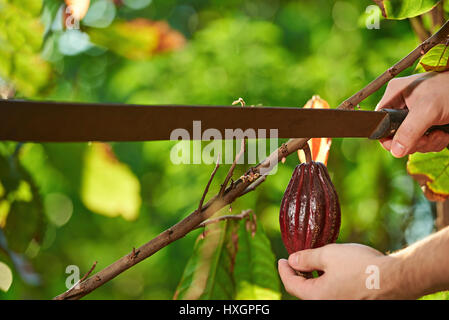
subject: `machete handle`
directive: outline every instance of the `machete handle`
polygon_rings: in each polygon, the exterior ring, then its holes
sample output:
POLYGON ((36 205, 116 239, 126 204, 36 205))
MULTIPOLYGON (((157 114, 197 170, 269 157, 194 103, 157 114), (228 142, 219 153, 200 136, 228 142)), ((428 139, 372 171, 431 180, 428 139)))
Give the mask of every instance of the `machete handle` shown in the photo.
MULTIPOLYGON (((380 139, 389 137, 394 135, 397 130, 406 117, 408 113, 408 109, 389 109, 381 109, 381 111, 387 113, 387 115, 381 122, 376 129, 369 138, 372 139, 380 139)), ((449 123, 444 125, 436 125, 431 127, 427 130, 425 134, 429 134, 431 132, 435 130, 440 130, 449 133, 449 123)))

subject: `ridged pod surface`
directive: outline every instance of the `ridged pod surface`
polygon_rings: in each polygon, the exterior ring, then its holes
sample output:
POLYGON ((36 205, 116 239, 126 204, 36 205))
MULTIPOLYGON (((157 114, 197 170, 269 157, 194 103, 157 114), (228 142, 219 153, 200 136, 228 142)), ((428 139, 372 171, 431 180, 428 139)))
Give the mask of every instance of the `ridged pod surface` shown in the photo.
POLYGON ((336 241, 339 233, 341 218, 340 208, 338 196, 332 183, 325 165, 319 162, 310 161, 296 166, 291 179, 286 189, 281 203, 279 219, 282 239, 289 254, 302 250, 307 249, 320 247, 336 241))

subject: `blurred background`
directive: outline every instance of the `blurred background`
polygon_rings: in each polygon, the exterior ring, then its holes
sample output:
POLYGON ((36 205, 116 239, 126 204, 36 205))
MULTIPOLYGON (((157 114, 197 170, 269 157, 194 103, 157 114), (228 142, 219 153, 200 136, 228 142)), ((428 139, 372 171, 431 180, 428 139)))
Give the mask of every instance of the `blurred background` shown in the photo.
MULTIPOLYGON (((366 8, 374 3, 367 0, 330 1, 326 0, 292 1, 287 0, 229 1, 206 0, 91 0, 87 9, 84 2, 72 1, 72 15, 82 18, 78 28, 67 28, 66 2, 59 0, 0 0, 0 93, 3 98, 11 97, 44 100, 146 104, 203 104, 226 105, 241 97, 250 105, 301 107, 316 93, 333 107, 357 91, 409 52, 420 42, 408 20, 394 21, 380 19, 380 29, 368 29, 366 8)), ((66 266, 77 265, 84 274, 96 260, 98 271, 179 221, 196 208, 214 165, 173 165, 170 159, 171 142, 45 144, 0 142, 0 260, 12 269, 13 283, 7 292, 0 291, 0 299, 49 299, 65 291, 66 266)), ((338 242, 355 242, 369 245, 385 253, 397 250, 433 232, 435 209, 406 171, 406 159, 395 159, 382 149, 379 143, 362 139, 334 139, 327 165, 341 201, 342 227, 338 242)), ((202 231, 195 231, 165 248, 90 294, 88 299, 171 299, 192 251, 195 239, 202 231)), ((298 159, 293 154, 257 190, 237 200, 232 206, 234 214, 249 208, 255 211, 267 234, 277 258, 286 257, 287 253, 281 241, 278 219, 280 201, 298 159)), ((209 197, 217 192, 229 166, 222 165, 209 191, 209 197)), ((362 103, 361 109, 373 110, 382 94, 383 89, 362 103)), ((235 177, 247 170, 249 165, 238 165, 235 177)), ((414 72, 412 67, 402 75, 414 72)), ((284 292, 282 298, 292 298, 284 292)))

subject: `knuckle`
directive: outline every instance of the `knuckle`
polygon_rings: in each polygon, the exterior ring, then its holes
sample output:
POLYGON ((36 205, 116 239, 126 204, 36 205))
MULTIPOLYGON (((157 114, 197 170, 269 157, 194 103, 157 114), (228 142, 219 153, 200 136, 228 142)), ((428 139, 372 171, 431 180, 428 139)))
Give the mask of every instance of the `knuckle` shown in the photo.
POLYGON ((403 123, 400 127, 396 135, 395 136, 396 140, 399 139, 401 140, 398 140, 402 143, 408 142, 409 139, 406 138, 410 136, 414 133, 414 129, 411 126, 406 123, 403 123))
POLYGON ((308 252, 305 252, 308 250, 303 250, 297 257, 297 261, 300 266, 304 266, 308 265, 308 260, 309 262, 308 256, 308 252))
POLYGON ((301 255, 300 252, 297 252, 293 254, 289 256, 289 257, 288 261, 290 265, 297 265, 298 261, 302 260, 301 259, 301 255))

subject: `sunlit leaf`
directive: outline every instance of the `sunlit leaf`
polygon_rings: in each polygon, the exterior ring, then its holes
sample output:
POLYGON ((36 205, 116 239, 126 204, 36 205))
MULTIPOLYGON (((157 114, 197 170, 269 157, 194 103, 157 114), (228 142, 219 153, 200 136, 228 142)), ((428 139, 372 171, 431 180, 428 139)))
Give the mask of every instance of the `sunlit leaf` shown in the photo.
POLYGON ((45 86, 48 82, 51 72, 49 64, 41 58, 39 52, 41 48, 43 40, 44 26, 39 16, 42 5, 42 1, 38 0, 34 1, 25 0, 23 1, 0 1, 0 77, 5 79, 9 83, 13 84, 19 93, 30 96, 35 94, 45 86))
POLYGON ((16 155, 7 157, 0 156, 0 179, 3 191, 3 198, 0 202, 0 224, 12 250, 19 252, 24 252, 33 239, 39 242, 42 238, 45 229, 46 221, 42 204, 39 193, 31 177, 18 160, 16 155))
POLYGON ((39 16, 44 1, 42 0, 10 0, 9 2, 13 5, 17 7, 22 8, 25 10, 33 16, 39 16))
POLYGON ((443 201, 449 198, 449 150, 445 148, 442 152, 420 153, 416 153, 409 156, 407 167, 408 172, 421 186, 427 198, 432 201, 443 201))
POLYGON ((86 207, 92 211, 101 214, 111 217, 121 216, 128 220, 132 220, 137 218, 141 204, 140 189, 140 185, 139 181, 131 171, 128 166, 120 162, 113 153, 109 145, 102 143, 93 143, 87 150, 82 180, 81 195, 82 200, 86 207))
POLYGON ((233 299, 235 292, 235 287, 232 274, 234 266, 237 245, 236 241, 238 224, 233 221, 225 221, 207 226, 204 234, 200 235, 196 242, 193 253, 185 269, 181 280, 177 288, 174 298, 180 300, 184 299, 188 300, 207 299, 233 299))
POLYGON ((115 53, 130 59, 146 59, 158 53, 175 50, 181 47, 185 42, 184 37, 178 32, 170 28, 166 22, 156 22, 141 18, 128 21, 116 21, 107 28, 103 29, 90 29, 87 31, 91 38, 92 42, 107 48, 115 53))
POLYGON ((449 70, 449 49, 447 45, 443 44, 439 44, 434 47, 421 58, 417 67, 417 71, 422 72, 426 72, 433 71, 440 72, 444 71, 449 70))
POLYGON ((386 18, 391 19, 404 19, 417 16, 429 11, 441 0, 373 0, 381 9, 382 13, 386 18))
POLYGON ((261 224, 257 225, 257 230, 252 230, 248 225, 252 222, 242 223, 240 225, 238 236, 238 250, 235 261, 234 275, 236 286, 236 295, 235 299, 256 300, 263 299, 272 300, 281 298, 279 278, 275 265, 276 260, 271 248, 270 242, 265 234, 261 224))
MULTIPOLYGON (((329 153, 332 142, 332 138, 313 138, 308 141, 309 147, 311 151, 313 161, 321 162, 326 165, 327 163, 329 153)), ((322 108, 329 109, 330 107, 326 101, 315 95, 307 102, 304 108, 318 109, 322 108)), ((298 156, 301 162, 305 162, 306 161, 304 153, 302 150, 298 150, 298 156)))
POLYGON ((419 300, 449 300, 449 291, 443 291, 439 292, 421 297, 419 300))
POLYGON ((0 290, 4 291, 4 292, 8 291, 12 283, 13 279, 12 273, 9 267, 4 263, 0 261, 0 290))

